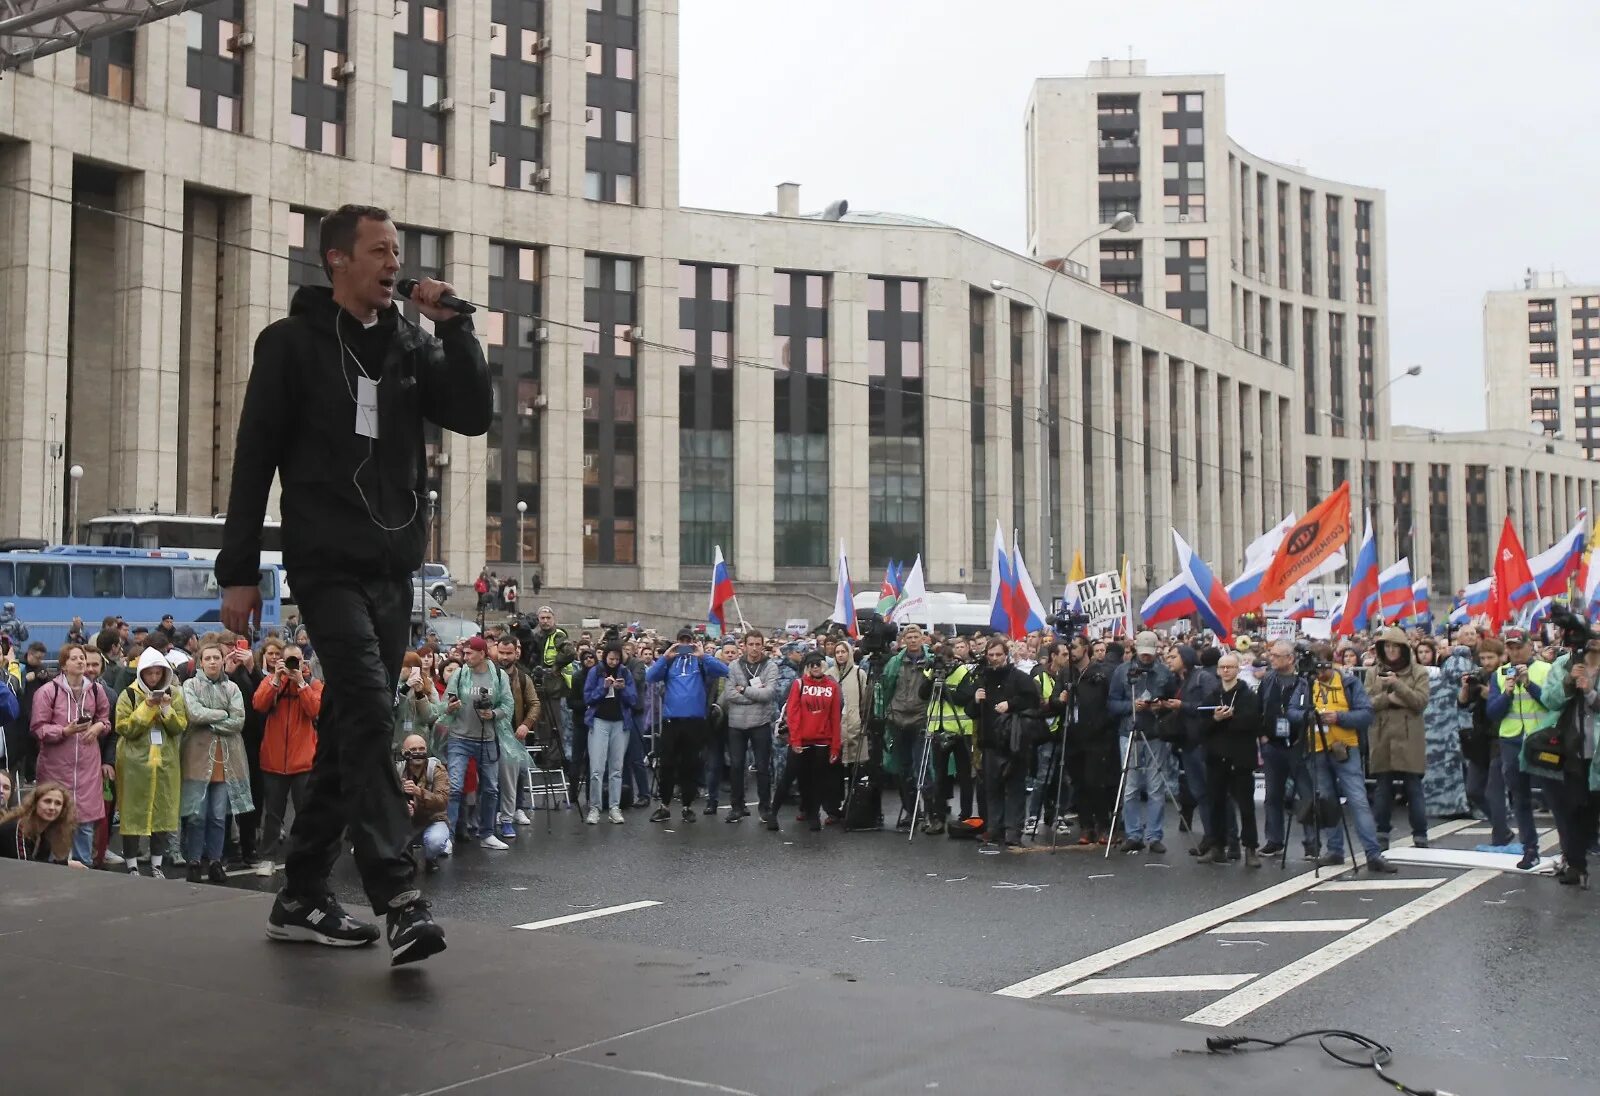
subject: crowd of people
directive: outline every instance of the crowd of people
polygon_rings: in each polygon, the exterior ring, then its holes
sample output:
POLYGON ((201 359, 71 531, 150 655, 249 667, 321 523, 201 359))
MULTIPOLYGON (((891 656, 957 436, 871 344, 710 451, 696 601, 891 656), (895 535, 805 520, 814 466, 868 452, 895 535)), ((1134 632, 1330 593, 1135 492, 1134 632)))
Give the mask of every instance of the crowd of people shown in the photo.
MULTIPOLYGON (((1345 864, 1347 832, 1371 872, 1396 872, 1387 857, 1399 797, 1413 845, 1427 847, 1431 819, 1477 816, 1489 821, 1492 845, 1529 870, 1541 862, 1534 803, 1551 810, 1561 839, 1560 881, 1585 886, 1600 805, 1600 638, 1565 647, 1511 628, 1498 638, 1464 625, 1447 639, 1393 627, 1338 644, 1139 633, 1131 638, 958 636, 869 621, 860 641, 836 632, 805 637, 730 636, 567 633, 547 606, 445 648, 429 633, 405 657, 394 700, 393 758, 422 860, 431 872, 464 841, 496 853, 512 846, 539 808, 580 810, 587 825, 713 817, 779 830, 789 801, 805 828, 916 830, 1008 846, 1045 841, 1159 856, 1167 852, 1169 802, 1192 857, 1255 870, 1299 837, 1304 858, 1325 867, 1345 864), (1256 773, 1266 792, 1257 811, 1256 773)), ((303 631, 251 643, 226 631, 198 635, 167 620, 147 631, 110 617, 90 643, 76 635, 49 658, 38 643, 0 657, 0 723, 6 727, 0 855, 155 875, 181 864, 189 880, 224 881, 230 865, 272 875, 293 809, 301 808, 315 752, 322 689, 316 654, 303 631)))

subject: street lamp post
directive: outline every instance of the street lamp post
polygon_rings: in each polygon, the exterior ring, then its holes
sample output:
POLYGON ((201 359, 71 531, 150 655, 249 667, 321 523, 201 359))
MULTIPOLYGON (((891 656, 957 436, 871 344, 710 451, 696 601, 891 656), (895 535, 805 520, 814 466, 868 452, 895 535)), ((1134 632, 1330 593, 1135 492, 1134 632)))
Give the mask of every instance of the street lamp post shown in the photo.
MULTIPOLYGON (((1370 504, 1373 496, 1377 494, 1377 484, 1376 479, 1369 485, 1367 477, 1370 463, 1370 441, 1369 432, 1362 423, 1360 428, 1362 448, 1361 467, 1360 474, 1364 504, 1370 504)), ((1423 370, 1421 364, 1413 364, 1402 373, 1391 378, 1374 391, 1374 414, 1380 396, 1401 379, 1419 376, 1423 370)), ((1325 408, 1320 413, 1331 420, 1336 421, 1347 427, 1349 423, 1345 416, 1339 415, 1325 408)))
POLYGON ((524 565, 524 524, 527 507, 526 501, 518 500, 516 507, 518 514, 518 594, 520 599, 525 580, 524 565))
POLYGON ((70 489, 68 543, 76 545, 78 537, 78 505, 80 483, 85 471, 80 464, 74 464, 69 467, 70 489))
POLYGON ((1054 539, 1056 516, 1052 515, 1049 478, 1048 428, 1056 409, 1051 406, 1048 381, 1049 326, 1050 320, 1049 303, 1057 277, 1076 251, 1103 234, 1113 231, 1124 233, 1131 231, 1138 222, 1132 212, 1122 211, 1110 222, 1092 232, 1070 248, 1056 265, 1049 265, 1050 273, 1043 302, 1031 294, 999 279, 991 280, 991 288, 996 291, 1008 291, 1025 297, 1039 310, 1040 318, 1037 356, 1041 434, 1039 445, 1038 476, 1040 495, 1040 548, 1044 555, 1044 576, 1047 590, 1053 589, 1054 539))

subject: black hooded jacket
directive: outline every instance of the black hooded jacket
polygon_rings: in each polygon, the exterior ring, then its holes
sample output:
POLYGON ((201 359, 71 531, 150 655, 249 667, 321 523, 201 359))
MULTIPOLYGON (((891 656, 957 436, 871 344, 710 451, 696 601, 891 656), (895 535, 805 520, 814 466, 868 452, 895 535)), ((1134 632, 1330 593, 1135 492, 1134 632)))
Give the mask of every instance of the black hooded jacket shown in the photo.
POLYGON ((463 435, 486 434, 492 415, 492 387, 486 362, 467 316, 439 323, 436 338, 426 334, 390 306, 369 330, 335 303, 330 288, 305 286, 294 294, 289 317, 271 324, 258 336, 239 424, 223 544, 214 568, 221 586, 254 585, 258 580, 262 525, 273 475, 280 476, 284 564, 295 582, 318 573, 403 578, 421 566, 428 518, 424 420, 463 435), (355 394, 362 371, 378 378, 378 439, 355 433, 355 394))

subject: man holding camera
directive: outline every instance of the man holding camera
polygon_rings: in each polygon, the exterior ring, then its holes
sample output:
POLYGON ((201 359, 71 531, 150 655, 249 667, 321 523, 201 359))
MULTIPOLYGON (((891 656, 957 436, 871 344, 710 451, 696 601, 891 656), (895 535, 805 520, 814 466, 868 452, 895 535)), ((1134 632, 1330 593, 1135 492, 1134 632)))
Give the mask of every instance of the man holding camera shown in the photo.
MULTIPOLYGON (((1281 853, 1288 838, 1288 823, 1285 805, 1286 791, 1292 784, 1295 797, 1312 794, 1303 741, 1305 726, 1304 713, 1310 709, 1304 695, 1306 684, 1296 671, 1296 650, 1292 641, 1281 639, 1272 643, 1268 653, 1269 669, 1259 684, 1257 694, 1260 712, 1259 744, 1265 783, 1264 824, 1266 842, 1259 851, 1263 857, 1281 853)), ((1307 860, 1318 856, 1318 838, 1314 827, 1307 823, 1303 828, 1303 847, 1307 860)))
POLYGON ((445 692, 445 711, 438 723, 447 730, 446 756, 449 778, 448 818, 452 835, 456 834, 468 761, 476 760, 478 776, 478 831, 480 848, 502 852, 510 847, 495 834, 494 826, 498 808, 502 737, 510 737, 514 703, 507 677, 489 658, 487 641, 481 636, 472 636, 466 643, 465 666, 453 676, 445 692))
POLYGON ((397 767, 398 776, 407 801, 407 811, 411 821, 413 843, 420 843, 424 853, 425 870, 429 873, 438 871, 438 860, 454 851, 448 820, 449 782, 447 767, 437 759, 430 757, 426 740, 421 735, 411 734, 402 742, 402 758, 397 767))
MULTIPOLYGON (((1398 870, 1384 858, 1378 842, 1373 814, 1368 802, 1360 746, 1360 732, 1372 724, 1373 706, 1357 673, 1334 668, 1332 647, 1325 642, 1313 646, 1316 671, 1308 699, 1303 692, 1297 699, 1302 705, 1309 699, 1309 707, 1295 709, 1294 717, 1309 724, 1307 732, 1313 783, 1317 798, 1336 803, 1341 796, 1354 824, 1355 834, 1365 850, 1368 870, 1391 875, 1398 870)), ((1319 866, 1339 866, 1345 864, 1343 827, 1337 822, 1321 830, 1322 853, 1317 862, 1319 866)))
POLYGON ((1469 803, 1483 813, 1491 825, 1490 845, 1500 849, 1513 843, 1508 818, 1507 795, 1498 753, 1498 721, 1489 715, 1488 703, 1505 651, 1504 643, 1493 637, 1477 638, 1475 631, 1467 627, 1462 632, 1472 631, 1470 646, 1476 653, 1476 665, 1469 672, 1453 653, 1445 667, 1456 669, 1455 679, 1459 681, 1458 704, 1466 721, 1460 733, 1462 754, 1466 764, 1466 792, 1469 803))
POLYGON ((927 721, 929 760, 923 792, 928 811, 924 834, 935 835, 945 832, 953 779, 959 789, 960 818, 964 821, 973 814, 973 739, 975 731, 973 711, 978 684, 978 675, 973 664, 967 661, 969 649, 964 641, 959 645, 953 642, 924 671, 934 683, 942 682, 937 696, 928 709, 927 721), (956 772, 953 778, 949 772, 953 758, 956 772))
POLYGON ((728 676, 729 668, 714 656, 703 652, 691 628, 680 628, 675 642, 646 672, 648 683, 664 682, 661 740, 658 749, 659 807, 649 818, 655 822, 668 822, 675 785, 681 802, 683 822, 694 823, 693 803, 697 795, 702 755, 706 740, 712 680, 728 676))
POLYGON ((1159 657, 1159 640, 1154 632, 1146 630, 1136 634, 1134 661, 1119 664, 1112 676, 1107 705, 1109 713, 1118 720, 1125 777, 1122 810, 1124 837, 1119 850, 1128 854, 1147 849, 1154 854, 1164 854, 1164 808, 1167 795, 1167 773, 1171 752, 1170 737, 1178 731, 1175 716, 1183 703, 1176 698, 1177 680, 1159 657))
POLYGON ((928 660, 925 635, 920 627, 909 624, 900 634, 901 650, 889 659, 884 670, 877 698, 877 716, 887 727, 889 764, 898 780, 901 804, 896 830, 909 830, 915 807, 918 782, 925 764, 924 743, 931 679, 926 672, 928 660))
POLYGON ((1497 750, 1502 782, 1509 792, 1522 850, 1518 869, 1529 870, 1539 863, 1538 835, 1533 814, 1531 778, 1521 767, 1523 739, 1536 729, 1546 713, 1540 699, 1542 688, 1550 673, 1551 663, 1533 659, 1528 636, 1519 629, 1507 629, 1503 637, 1509 662, 1495 673, 1486 707, 1489 718, 1498 723, 1497 750))
POLYGON ((314 680, 299 646, 288 646, 274 671, 260 682, 252 699, 252 708, 265 716, 260 753, 262 797, 260 811, 261 827, 256 846, 258 876, 271 877, 275 869, 274 859, 284 828, 286 809, 292 801, 297 820, 304 808, 318 742, 316 723, 322 707, 323 684, 314 680))

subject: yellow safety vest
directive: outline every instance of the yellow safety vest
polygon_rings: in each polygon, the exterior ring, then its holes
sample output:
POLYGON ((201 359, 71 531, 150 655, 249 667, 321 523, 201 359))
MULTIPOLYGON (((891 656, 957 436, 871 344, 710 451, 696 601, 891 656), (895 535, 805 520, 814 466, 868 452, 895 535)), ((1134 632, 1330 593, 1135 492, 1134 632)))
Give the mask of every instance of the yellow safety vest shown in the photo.
MULTIPOLYGON (((1047 704, 1052 698, 1057 688, 1057 684, 1053 674, 1046 669, 1042 669, 1035 677, 1039 684, 1042 704, 1047 704)), ((1049 735, 1053 737, 1060 733, 1064 712, 1050 717, 1046 721, 1046 728, 1049 735)))
MULTIPOLYGON (((1542 704, 1531 696, 1526 689, 1511 689, 1510 682, 1516 671, 1516 666, 1502 666, 1498 671, 1500 691, 1511 695, 1511 707, 1499 726, 1499 737, 1503 739, 1514 739, 1521 738, 1535 729, 1547 713, 1542 704)), ((1534 660, 1527 665, 1528 681, 1542 688, 1551 670, 1551 664, 1541 660, 1534 660)))
MULTIPOLYGON (((961 665, 945 679, 945 692, 939 702, 930 707, 928 725, 929 733, 952 732, 971 737, 975 729, 971 716, 965 707, 955 703, 951 695, 972 670, 971 666, 961 665)), ((922 671, 931 678, 931 670, 922 671)))

